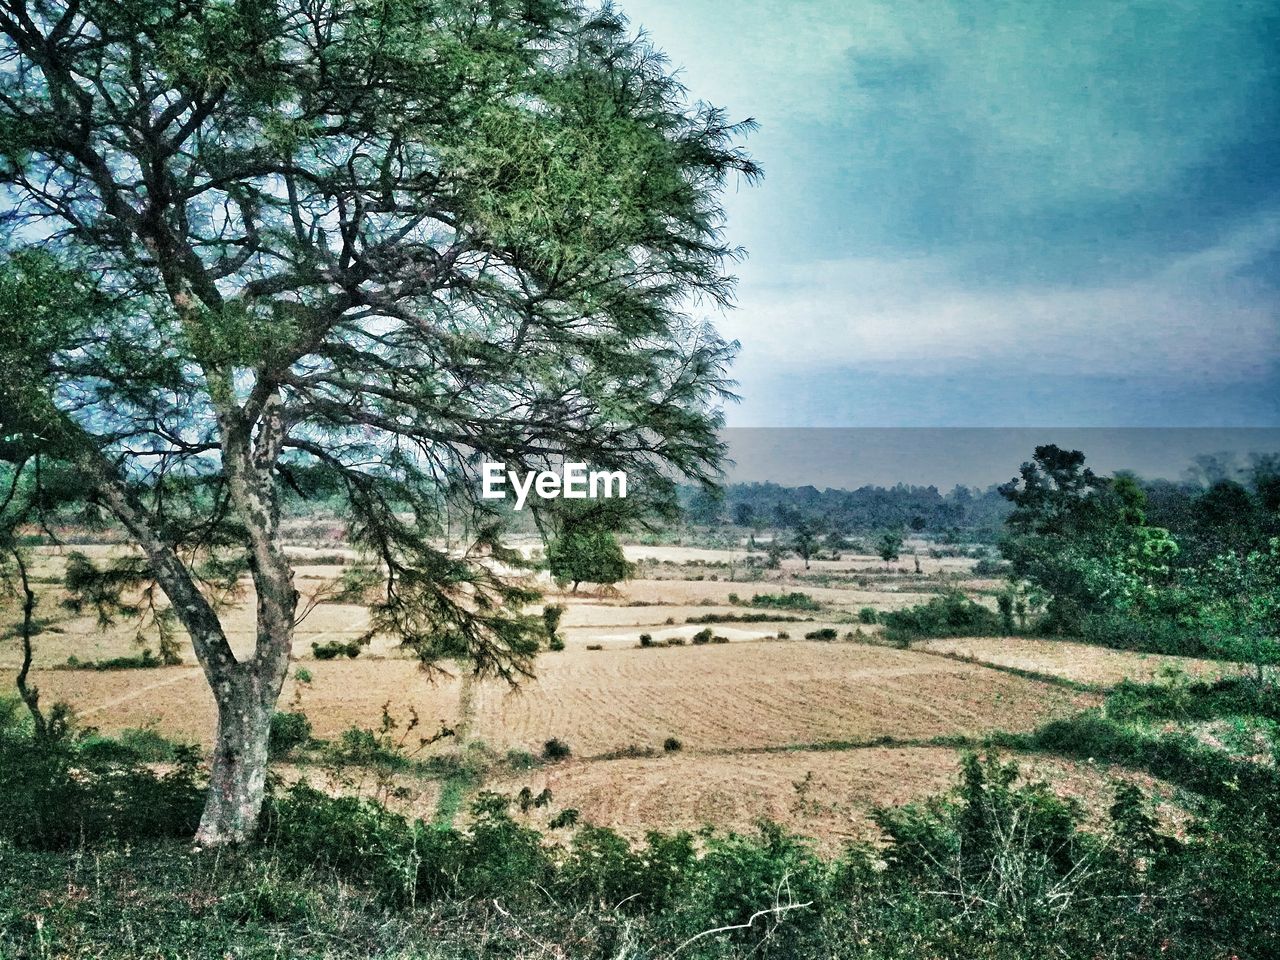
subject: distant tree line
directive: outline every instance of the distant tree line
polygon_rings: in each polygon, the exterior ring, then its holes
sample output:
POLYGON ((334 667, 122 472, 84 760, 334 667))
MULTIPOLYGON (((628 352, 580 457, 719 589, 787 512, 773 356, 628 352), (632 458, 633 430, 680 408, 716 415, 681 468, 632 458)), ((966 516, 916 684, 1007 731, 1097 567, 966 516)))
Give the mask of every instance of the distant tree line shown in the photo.
POLYGON ((1011 507, 995 485, 983 491, 959 485, 944 494, 935 486, 920 486, 901 483, 891 487, 865 486, 853 490, 831 489, 820 490, 813 486, 787 487, 772 483, 729 484, 714 493, 690 485, 681 490, 686 519, 697 525, 714 526, 730 525, 754 531, 796 530, 805 525, 838 537, 894 530, 927 533, 931 538, 951 542, 996 542, 1011 507))

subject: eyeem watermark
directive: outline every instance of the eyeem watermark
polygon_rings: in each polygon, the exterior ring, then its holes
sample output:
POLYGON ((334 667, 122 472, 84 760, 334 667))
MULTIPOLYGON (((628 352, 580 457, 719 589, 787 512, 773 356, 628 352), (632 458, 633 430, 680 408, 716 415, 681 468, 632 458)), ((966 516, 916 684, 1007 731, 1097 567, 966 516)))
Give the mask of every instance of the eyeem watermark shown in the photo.
POLYGON ((506 464, 487 462, 482 465, 482 499, 505 499, 507 495, 506 486, 510 486, 515 495, 514 510, 522 510, 531 492, 541 499, 576 499, 625 498, 627 494, 627 474, 623 471, 590 471, 585 463, 573 462, 564 464, 561 472, 550 470, 525 472, 523 477, 515 471, 506 470, 506 464))

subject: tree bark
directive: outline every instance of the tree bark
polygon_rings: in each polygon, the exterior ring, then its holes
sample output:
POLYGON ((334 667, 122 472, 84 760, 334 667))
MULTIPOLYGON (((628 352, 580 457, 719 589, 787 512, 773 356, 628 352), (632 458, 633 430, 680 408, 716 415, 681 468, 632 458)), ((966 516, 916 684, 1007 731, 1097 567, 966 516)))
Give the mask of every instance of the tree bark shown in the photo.
POLYGON ((45 717, 39 705, 39 690, 27 682, 33 659, 32 636, 35 630, 34 619, 36 597, 31 587, 27 569, 22 557, 15 549, 14 557, 19 573, 23 599, 22 609, 23 613, 22 638, 23 661, 16 678, 16 685, 20 695, 31 716, 37 739, 43 742, 48 739, 49 727, 45 717))
POLYGON ((270 721, 279 695, 282 678, 261 677, 247 664, 237 669, 233 676, 213 687, 218 707, 218 727, 207 798, 195 839, 199 846, 216 847, 247 842, 255 836, 265 795, 270 721))

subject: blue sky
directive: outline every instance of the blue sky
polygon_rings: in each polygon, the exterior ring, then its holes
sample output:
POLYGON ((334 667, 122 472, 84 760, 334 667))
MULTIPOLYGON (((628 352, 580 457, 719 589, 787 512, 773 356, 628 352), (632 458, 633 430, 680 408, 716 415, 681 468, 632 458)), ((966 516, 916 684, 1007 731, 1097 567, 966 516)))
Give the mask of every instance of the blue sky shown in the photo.
POLYGON ((748 144, 767 171, 763 185, 731 190, 729 236, 751 253, 740 269, 739 308, 715 322, 744 345, 735 371, 743 401, 728 412, 731 426, 1280 426, 1280 9, 1265 0, 1163 0, 1159 2, 1027 0, 625 0, 625 10, 669 56, 694 95, 761 122, 748 144))

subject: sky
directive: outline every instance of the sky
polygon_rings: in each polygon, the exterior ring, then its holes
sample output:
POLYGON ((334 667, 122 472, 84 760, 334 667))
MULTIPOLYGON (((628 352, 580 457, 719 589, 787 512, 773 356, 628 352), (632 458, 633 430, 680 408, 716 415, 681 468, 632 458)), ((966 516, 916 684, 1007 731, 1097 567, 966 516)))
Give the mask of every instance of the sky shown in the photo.
POLYGON ((741 402, 727 411, 729 426, 865 426, 1257 427, 1280 425, 1280 13, 1273 0, 699 0, 622 0, 624 11, 667 53, 691 94, 761 124, 746 143, 767 174, 761 185, 730 184, 728 240, 746 248, 735 311, 713 318, 722 333, 743 343, 735 371, 741 402))

